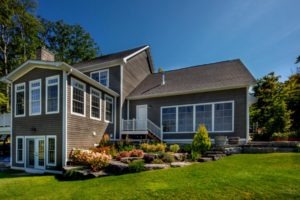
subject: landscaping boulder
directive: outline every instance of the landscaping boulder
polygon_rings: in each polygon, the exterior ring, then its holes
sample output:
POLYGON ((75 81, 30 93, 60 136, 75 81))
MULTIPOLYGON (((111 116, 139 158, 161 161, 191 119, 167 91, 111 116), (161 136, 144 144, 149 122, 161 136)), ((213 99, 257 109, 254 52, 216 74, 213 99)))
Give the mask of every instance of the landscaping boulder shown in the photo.
POLYGON ((182 161, 186 160, 188 154, 186 153, 174 153, 174 158, 178 161, 182 161))
POLYGON ((146 170, 151 170, 162 169, 166 169, 170 167, 170 165, 166 164, 145 164, 145 166, 144 166, 146 170))
POLYGON ((172 162, 171 165, 171 167, 182 167, 187 166, 193 164, 189 162, 172 162))
POLYGON ((106 169, 107 172, 115 174, 121 174, 128 173, 129 171, 129 169, 128 164, 123 163, 119 161, 113 160, 111 160, 108 167, 106 169))
POLYGON ((140 157, 124 157, 119 160, 123 163, 124 163, 128 164, 135 160, 139 160, 143 158, 140 157))
POLYGON ((212 161, 212 158, 210 157, 202 157, 198 159, 198 162, 207 162, 212 161))

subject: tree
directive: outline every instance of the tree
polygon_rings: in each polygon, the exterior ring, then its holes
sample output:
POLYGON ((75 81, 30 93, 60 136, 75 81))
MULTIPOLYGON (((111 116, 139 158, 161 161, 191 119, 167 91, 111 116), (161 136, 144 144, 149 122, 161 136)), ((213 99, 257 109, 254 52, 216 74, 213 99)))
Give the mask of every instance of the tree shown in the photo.
POLYGON ((284 132, 288 131, 291 125, 290 117, 291 113, 288 109, 285 101, 288 94, 286 88, 283 83, 279 82, 279 76, 277 76, 272 72, 260 79, 258 79, 256 85, 253 87, 254 95, 257 99, 257 102, 251 106, 250 117, 252 122, 258 122, 259 127, 264 129, 262 139, 267 140, 271 137, 273 133, 278 132, 284 132))
POLYGON ((296 59, 296 60, 295 64, 300 63, 300 57, 299 55, 296 59))
POLYGON ((205 153, 205 151, 209 150, 211 146, 211 142, 209 136, 208 137, 208 132, 204 124, 200 124, 197 130, 197 131, 194 136, 192 144, 192 153, 193 159, 197 159, 200 153, 201 154, 205 153))
POLYGON ((160 73, 164 72, 163 68, 161 67, 159 67, 157 71, 159 73, 160 73))
POLYGON ((298 73, 294 73, 296 74, 291 75, 287 81, 285 82, 285 86, 288 93, 286 100, 288 109, 292 111, 291 117, 292 123, 291 130, 300 133, 300 74, 298 73))
POLYGON ((39 35, 40 39, 44 45, 50 50, 55 53, 55 57, 57 61, 63 61, 69 64, 73 64, 82 61, 88 60, 96 57, 99 52, 99 47, 92 38, 90 34, 83 29, 80 25, 70 25, 65 23, 61 20, 54 22, 49 21, 41 18, 40 20, 43 25, 43 31, 39 35))
MULTIPOLYGON (((36 6, 36 2, 32 0, 1 0, 0 21, 0 76, 5 76, 22 63, 28 59, 35 57, 35 52, 36 48, 41 44, 37 36, 41 26, 38 20, 35 18, 34 13, 36 6)), ((1 107, 6 104, 8 108, 8 103, 9 89, 8 85, 2 84, 0 86, 0 105, 1 107)))

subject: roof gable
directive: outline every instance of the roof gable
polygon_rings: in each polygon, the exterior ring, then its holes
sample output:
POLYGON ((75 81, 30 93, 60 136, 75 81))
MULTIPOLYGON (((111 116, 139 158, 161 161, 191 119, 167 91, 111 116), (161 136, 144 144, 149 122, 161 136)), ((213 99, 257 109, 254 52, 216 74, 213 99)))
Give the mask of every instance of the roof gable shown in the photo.
POLYGON ((147 98, 161 96, 201 92, 208 91, 221 90, 233 88, 246 87, 254 83, 255 79, 245 66, 241 61, 237 59, 238 60, 232 60, 209 64, 201 65, 173 70, 168 71, 164 72, 165 76, 165 83, 166 84, 162 85, 162 74, 160 73, 151 74, 142 82, 139 85, 127 98, 132 99, 147 98))

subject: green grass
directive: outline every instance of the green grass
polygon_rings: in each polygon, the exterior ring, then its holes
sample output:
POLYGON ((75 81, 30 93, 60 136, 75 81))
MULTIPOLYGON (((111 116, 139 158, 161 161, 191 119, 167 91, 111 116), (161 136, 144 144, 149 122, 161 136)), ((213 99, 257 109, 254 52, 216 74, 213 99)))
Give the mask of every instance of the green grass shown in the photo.
POLYGON ((154 171, 92 179, 80 181, 59 181, 53 175, 37 176, 19 176, 13 172, 9 173, 0 173, 0 199, 106 199, 209 199, 300 199, 300 153, 283 153, 279 154, 244 154, 231 156, 215 162, 194 164, 188 167, 172 169, 154 171))

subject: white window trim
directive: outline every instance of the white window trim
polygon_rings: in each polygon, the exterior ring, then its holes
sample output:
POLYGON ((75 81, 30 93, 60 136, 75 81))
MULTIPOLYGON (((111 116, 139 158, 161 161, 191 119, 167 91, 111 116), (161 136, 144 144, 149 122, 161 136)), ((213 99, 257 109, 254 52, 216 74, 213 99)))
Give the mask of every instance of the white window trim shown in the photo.
POLYGON ((26 85, 24 81, 23 83, 15 84, 14 99, 14 116, 17 117, 25 117, 26 115, 26 85), (17 92, 24 92, 24 113, 21 115, 17 115, 17 92), (24 89, 19 91, 17 91, 17 87, 19 86, 24 86, 24 89))
POLYGON ((105 102, 104 107, 104 121, 108 123, 114 123, 114 114, 115 116, 114 112, 115 108, 114 110, 114 101, 112 97, 108 95, 105 94, 104 97, 105 100, 104 104, 105 102), (107 98, 111 99, 112 103, 112 121, 110 121, 106 120, 106 100, 107 98))
POLYGON ((86 84, 74 78, 71 78, 71 114, 74 115, 84 117, 86 116, 86 84), (73 88, 74 82, 80 82, 78 83, 83 84, 84 88, 84 109, 83 107, 84 114, 80 114, 80 113, 73 112, 73 88))
POLYGON ((96 120, 101 121, 101 118, 102 114, 101 116, 102 108, 102 95, 101 91, 98 90, 91 87, 90 92, 90 118, 96 120), (93 117, 92 114, 92 98, 93 94, 92 96, 92 91, 99 93, 99 99, 100 97, 99 102, 100 100, 99 105, 100 106, 99 113, 100 111, 99 115, 99 118, 93 117))
POLYGON ((189 131, 179 132, 178 129, 178 108, 181 107, 189 106, 193 106, 194 117, 193 120, 193 130, 192 132, 194 132, 196 131, 195 122, 195 116, 196 112, 195 107, 199 105, 208 105, 208 104, 212 105, 212 130, 207 132, 210 133, 229 133, 234 132, 234 118, 235 108, 235 104, 234 100, 229 100, 231 101, 210 102, 206 103, 190 104, 178 105, 166 106, 162 106, 160 109, 160 116, 161 126, 161 130, 163 134, 176 134, 187 133, 191 133, 191 132, 192 131, 187 132, 189 131), (232 128, 231 130, 221 131, 215 131, 214 124, 214 115, 215 109, 214 111, 215 105, 215 104, 219 104, 222 103, 232 103, 232 128), (163 131, 162 114, 162 110, 165 108, 173 108, 175 107, 176 109, 176 132, 165 132, 163 131))
POLYGON ((16 163, 20 164, 24 164, 25 149, 25 148, 24 144, 25 146, 24 136, 16 136, 16 160, 15 158, 16 162, 16 163), (23 147, 22 152, 22 159, 20 162, 18 159, 18 139, 22 139, 22 149, 23 147))
POLYGON ((56 166, 57 160, 57 140, 55 135, 51 136, 46 136, 46 165, 49 166, 56 166), (54 138, 55 142, 54 145, 55 149, 54 152, 55 150, 54 157, 55 161, 54 163, 50 163, 48 162, 49 154, 49 145, 48 147, 49 141, 47 140, 51 138, 54 138))
MULTIPOLYGON (((41 115, 42 109, 41 105, 42 103, 42 87, 41 83, 42 85, 41 79, 36 79, 38 80, 33 80, 29 82, 29 116, 34 116, 41 115), (38 113, 32 113, 31 107, 32 99, 31 100, 32 95, 32 91, 33 89, 31 85, 34 83, 36 83, 36 82, 40 83, 39 90, 40 96, 40 100, 39 104, 40 108, 40 112, 38 113)), ((33 88, 36 89, 38 88, 33 88)))
POLYGON ((46 78, 46 95, 45 102, 46 100, 45 107, 46 114, 56 114, 60 112, 60 76, 58 75, 54 75, 56 76, 51 76, 46 78), (57 111, 50 111, 50 112, 46 109, 48 109, 48 86, 54 86, 52 85, 57 85, 58 87, 57 105, 58 107, 57 106, 57 111), (53 84, 48 84, 48 81, 52 79, 57 79, 58 81, 57 83, 53 84))
POLYGON ((99 76, 99 83, 104 86, 107 87, 109 87, 110 83, 109 85, 109 69, 105 69, 96 71, 90 73, 90 77, 91 79, 93 74, 97 74, 98 72, 99 76), (107 72, 107 85, 104 85, 100 83, 100 73, 102 72, 107 72))

